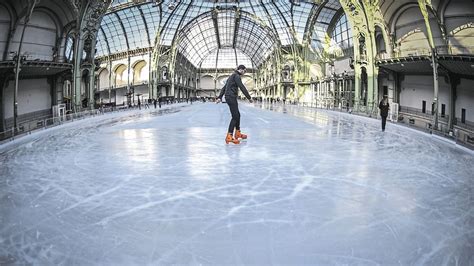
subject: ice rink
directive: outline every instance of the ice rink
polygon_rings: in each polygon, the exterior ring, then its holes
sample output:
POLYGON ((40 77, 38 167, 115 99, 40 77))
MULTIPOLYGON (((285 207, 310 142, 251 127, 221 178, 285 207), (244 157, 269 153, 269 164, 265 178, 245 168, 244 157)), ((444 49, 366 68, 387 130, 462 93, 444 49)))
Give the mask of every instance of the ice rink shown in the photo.
POLYGON ((196 103, 192 105, 168 106, 161 110, 137 110, 100 116, 41 131, 0 146, 1 177, 0 182, 0 264, 81 265, 165 265, 174 264, 197 265, 303 265, 474 265, 474 153, 432 136, 390 123, 385 133, 380 131, 380 121, 346 114, 292 106, 269 106, 240 104, 243 131, 250 137, 240 145, 225 144, 224 140, 230 116, 227 104, 196 103))

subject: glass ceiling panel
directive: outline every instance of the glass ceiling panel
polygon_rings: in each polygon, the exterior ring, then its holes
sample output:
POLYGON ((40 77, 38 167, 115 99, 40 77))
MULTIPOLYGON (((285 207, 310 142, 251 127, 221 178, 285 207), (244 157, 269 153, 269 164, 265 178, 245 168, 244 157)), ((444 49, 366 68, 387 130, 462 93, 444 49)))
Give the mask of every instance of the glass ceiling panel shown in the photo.
MULTIPOLYGON (((164 45, 170 46, 180 24, 182 28, 192 20, 201 14, 212 10, 215 4, 206 2, 196 1, 189 7, 189 3, 193 1, 189 0, 181 0, 178 5, 171 17, 170 21, 168 23, 162 24, 164 28, 163 33, 161 37, 161 43, 164 45)), ((168 0, 162 5, 164 11, 170 12, 167 7, 169 4, 170 0, 168 0)))
POLYGON ((314 29, 314 32, 312 38, 312 46, 317 50, 319 50, 323 48, 323 43, 325 42, 327 27, 321 27, 320 25, 316 25, 314 29))
POLYGON ((154 46, 155 42, 155 38, 157 31, 160 22, 159 9, 155 4, 145 4, 147 5, 143 5, 139 6, 143 13, 148 29, 149 37, 150 35, 151 46, 154 46))
POLYGON ((74 39, 72 37, 68 37, 66 41, 65 53, 64 55, 65 57, 68 61, 72 61, 73 57, 74 39))
POLYGON ((347 19, 346 15, 345 14, 341 16, 340 16, 335 24, 334 28, 330 35, 331 35, 332 43, 333 45, 343 49, 349 48, 353 46, 352 34, 352 30, 347 19))
POLYGON ((124 32, 118 19, 116 15, 112 14, 113 15, 105 16, 103 19, 101 27, 106 35, 107 40, 109 44, 111 53, 114 53, 122 51, 127 51, 127 45, 124 32))
POLYGON ((326 43, 327 31, 330 23, 334 16, 341 7, 339 1, 335 0, 329 0, 322 9, 321 12, 317 18, 311 40, 312 47, 317 51, 321 51, 326 43))
POLYGON ((263 6, 259 4, 257 3, 259 2, 250 2, 248 6, 244 7, 243 10, 244 10, 252 14, 253 14, 261 20, 262 20, 264 24, 272 28, 273 28, 272 25, 270 17, 267 14, 263 6))
POLYGON ((202 63, 201 68, 208 69, 216 69, 216 58, 217 60, 217 69, 235 69, 239 65, 243 64, 248 68, 252 68, 252 63, 248 55, 244 54, 241 50, 237 49, 231 49, 228 48, 224 49, 219 49, 208 54, 205 58, 202 63))
POLYGON ((244 65, 248 68, 254 68, 251 60, 248 55, 247 55, 240 50, 237 49, 236 51, 237 55, 236 60, 236 67, 239 65, 244 65))
POLYGON ((340 2, 337 0, 329 0, 329 2, 325 4, 325 7, 329 9, 332 9, 336 11, 340 9, 341 7, 340 2))
MULTIPOLYGON (((237 1, 229 0, 221 0, 217 2, 213 0, 164 0, 161 7, 150 0, 139 1, 131 0, 114 0, 108 13, 104 17, 101 26, 103 33, 98 34, 99 44, 97 56, 109 54, 105 41, 106 38, 110 46, 110 52, 115 53, 128 50, 127 41, 120 22, 122 22, 128 37, 128 42, 131 49, 154 46, 157 30, 161 27, 160 41, 162 45, 170 46, 177 32, 185 28, 190 21, 203 14, 212 10, 218 6, 222 8, 228 8, 237 6, 253 20, 257 20, 277 34, 282 45, 290 45, 295 39, 301 44, 310 15, 318 8, 320 1, 308 0, 293 1, 289 0, 241 0, 237 1), (174 9, 167 8, 171 2, 177 3, 174 9), (143 12, 144 22, 140 10, 143 12), (160 16, 159 9, 163 10, 160 16)), ((262 27, 256 27, 254 22, 250 23, 243 22, 239 26, 235 46, 239 49, 249 54, 255 54, 255 61, 264 60, 264 49, 272 49, 274 41, 259 32, 262 27)), ((196 38, 195 41, 184 41, 182 53, 196 60, 202 60, 203 55, 198 53, 204 53, 217 48, 217 41, 212 19, 208 23, 200 24, 188 38, 196 38)), ((313 48, 319 48, 324 41, 328 26, 336 13, 341 7, 338 0, 329 0, 322 9, 316 21, 311 37, 313 48)), ((220 41, 222 47, 232 47, 234 40, 235 20, 224 17, 234 14, 220 12, 218 18, 220 41)))
POLYGON ((196 61, 202 61, 202 56, 208 52, 217 48, 217 41, 213 22, 211 17, 206 17, 208 18, 195 20, 189 27, 189 29, 186 34, 181 36, 180 43, 180 50, 184 56, 196 65, 196 61))
POLYGON ((117 14, 120 18, 124 26, 127 36, 130 48, 130 49, 134 49, 142 47, 149 47, 151 46, 148 40, 148 33, 145 28, 143 19, 139 10, 136 6, 131 8, 118 11, 117 14))
POLYGON ((303 41, 305 29, 311 12, 313 8, 318 8, 316 7, 318 6, 313 3, 302 2, 298 5, 294 5, 293 8, 292 17, 297 38, 300 43, 303 41))
MULTIPOLYGON (((208 53, 218 48, 217 35, 211 12, 206 14, 198 18, 184 28, 180 34, 179 51, 193 64, 198 67, 208 53)), ((274 48, 275 40, 271 35, 271 30, 257 25, 252 19, 248 13, 241 12, 237 32, 235 39, 235 47, 252 58, 255 65, 259 65, 265 58, 268 54, 267 51, 271 51, 274 48)), ((219 30, 221 48, 226 48, 233 47, 234 43, 236 12, 233 10, 221 10, 217 15, 217 27, 219 30)))
POLYGON ((262 32, 262 34, 255 34, 259 27, 255 25, 252 21, 246 18, 241 18, 236 43, 236 47, 248 53, 257 65, 261 63, 265 58, 263 55, 266 50, 272 50, 272 46, 274 45, 275 41, 271 39, 269 35, 262 32))
MULTIPOLYGON (((174 35, 178 28, 179 23, 183 17, 188 6, 180 2, 172 12, 171 10, 172 13, 168 19, 169 20, 164 23, 167 23, 162 33, 161 40, 161 44, 165 45, 170 46, 174 37, 174 35)), ((166 7, 162 9, 164 10, 168 9, 166 7)))
POLYGON ((228 12, 219 12, 217 17, 218 29, 219 33, 220 43, 222 47, 232 47, 234 34, 235 26, 235 20, 232 13, 228 12))
POLYGON ((105 37, 103 34, 102 30, 99 30, 98 35, 96 46, 97 49, 96 56, 104 56, 109 54, 105 37))
POLYGON ((219 51, 219 49, 216 49, 216 50, 209 53, 202 62, 201 67, 201 68, 208 69, 215 69, 216 65, 216 60, 217 54, 219 51))
POLYGON ((264 9, 268 14, 271 18, 271 22, 274 26, 280 38, 282 45, 288 45, 292 43, 292 35, 289 28, 285 21, 285 20, 282 16, 281 9, 285 6, 285 2, 281 1, 274 2, 273 0, 263 0, 264 5, 264 9))

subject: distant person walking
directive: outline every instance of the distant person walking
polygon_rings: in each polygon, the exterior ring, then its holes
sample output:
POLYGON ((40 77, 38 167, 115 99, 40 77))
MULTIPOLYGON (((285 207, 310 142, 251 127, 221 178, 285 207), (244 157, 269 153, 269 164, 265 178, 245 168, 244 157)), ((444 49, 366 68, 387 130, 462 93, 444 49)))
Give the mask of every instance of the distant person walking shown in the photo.
POLYGON ((384 95, 382 100, 379 105, 380 112, 382 120, 382 132, 386 131, 385 130, 386 122, 388 114, 390 108, 389 106, 388 99, 387 95, 384 95))
POLYGON ((243 84, 240 76, 244 74, 247 68, 243 65, 239 65, 237 69, 227 80, 226 84, 222 89, 219 96, 216 99, 216 103, 222 102, 222 98, 225 94, 226 103, 228 104, 232 117, 229 126, 227 135, 225 140, 227 144, 231 142, 235 144, 239 144, 240 143, 239 139, 247 139, 247 135, 241 133, 240 128, 240 115, 237 98, 238 96, 238 89, 240 89, 249 101, 251 103, 253 102, 249 93, 246 88, 243 84), (234 133, 234 128, 235 130, 235 136, 234 133))

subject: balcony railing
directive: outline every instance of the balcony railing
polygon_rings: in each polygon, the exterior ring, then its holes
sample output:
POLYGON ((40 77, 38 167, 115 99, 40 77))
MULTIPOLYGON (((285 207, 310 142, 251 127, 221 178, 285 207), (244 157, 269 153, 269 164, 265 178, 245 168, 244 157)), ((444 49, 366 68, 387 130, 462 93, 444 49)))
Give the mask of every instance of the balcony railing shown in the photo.
POLYGON ((450 46, 442 47, 437 51, 439 55, 440 54, 444 54, 443 51, 445 51, 450 55, 474 55, 474 46, 464 46, 456 45, 452 45, 450 46))
MULTIPOLYGON (((399 112, 402 113, 414 115, 421 117, 427 118, 428 119, 432 119, 434 114, 432 111, 425 111, 424 113, 422 109, 421 109, 410 107, 400 106, 399 108, 399 112)), ((438 113, 438 120, 441 121, 447 122, 449 119, 449 115, 447 114, 438 113)))
POLYGON ((134 86, 147 85, 149 82, 145 80, 143 81, 137 81, 132 84, 132 86, 134 86))
MULTIPOLYGON (((21 55, 24 56, 25 56, 25 60, 28 61, 39 61, 56 62, 56 57, 51 53, 25 53, 21 55)), ((13 61, 15 56, 14 54, 10 54, 7 58, 7 61, 13 61)))
MULTIPOLYGON (((97 90, 100 91, 105 91, 118 89, 127 88, 127 84, 121 84, 117 85, 108 87, 101 87, 97 90)), ((131 84, 130 86, 134 87, 135 86, 148 85, 149 83, 149 82, 145 80, 146 81, 138 81, 131 84)))
POLYGON ((458 126, 458 127, 466 129, 471 131, 474 132, 474 122, 468 121, 464 121, 464 123, 461 122, 461 119, 457 118, 455 118, 453 122, 454 122, 454 125, 458 126))
MULTIPOLYGON (((437 55, 474 55, 474 46, 448 45, 450 46, 438 46, 435 48, 437 55)), ((414 49, 406 49, 395 51, 393 57, 397 58, 398 57, 423 56, 432 56, 432 50, 427 48, 416 48, 414 49)), ((384 53, 377 54, 377 59, 387 59, 389 58, 388 54, 384 53)))
MULTIPOLYGON (((52 117, 52 113, 51 109, 45 109, 43 110, 37 111, 25 114, 19 115, 17 119, 18 123, 20 124, 25 123, 30 121, 43 120, 52 117)), ((13 118, 9 118, 5 119, 5 124, 6 128, 14 127, 13 126, 14 123, 13 118)))

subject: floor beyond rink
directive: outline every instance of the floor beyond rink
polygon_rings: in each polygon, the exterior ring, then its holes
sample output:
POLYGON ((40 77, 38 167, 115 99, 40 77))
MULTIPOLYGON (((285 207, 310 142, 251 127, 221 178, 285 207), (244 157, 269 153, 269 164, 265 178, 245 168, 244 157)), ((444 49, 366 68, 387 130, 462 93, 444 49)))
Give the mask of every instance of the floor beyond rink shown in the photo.
POLYGON ((227 104, 195 103, 191 105, 165 106, 166 110, 156 111, 152 109, 105 115, 42 131, 0 146, 0 264, 81 265, 202 265, 474 265, 474 153, 423 133, 389 123, 386 132, 380 131, 380 121, 346 114, 293 106, 249 104, 241 103, 242 129, 250 138, 239 145, 225 144, 224 140, 230 116, 227 104))

